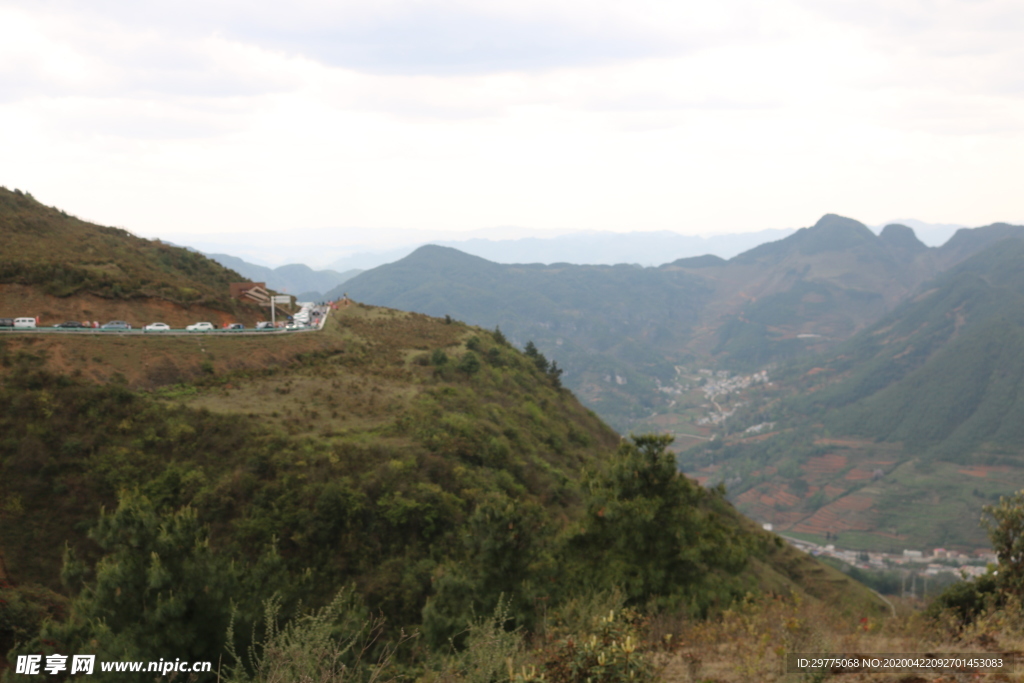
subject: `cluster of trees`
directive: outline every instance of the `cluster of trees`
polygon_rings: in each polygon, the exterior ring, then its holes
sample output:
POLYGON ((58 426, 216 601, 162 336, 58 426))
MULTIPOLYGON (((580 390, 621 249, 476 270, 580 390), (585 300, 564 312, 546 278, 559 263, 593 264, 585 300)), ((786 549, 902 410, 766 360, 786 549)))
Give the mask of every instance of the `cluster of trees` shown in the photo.
MULTIPOLYGON (((13 576, 32 576, 68 597, 25 584, 0 588, 0 646, 17 653, 83 651, 126 660, 179 656, 215 660, 229 645, 244 653, 255 632, 261 637, 263 601, 274 595, 282 621, 300 617, 304 606, 325 606, 341 586, 350 586, 362 609, 387 614, 386 639, 400 638, 401 629, 421 631, 420 651, 444 649, 474 619, 506 604, 509 628, 532 628, 546 611, 580 596, 622 590, 625 602, 638 607, 673 607, 700 615, 749 587, 739 572, 757 545, 738 526, 720 491, 706 491, 678 473, 667 437, 640 437, 624 442, 552 383, 551 365, 514 352, 496 335, 481 333, 451 354, 479 357, 480 369, 469 374, 450 362, 406 365, 420 391, 401 408, 381 406, 391 420, 351 439, 328 441, 302 431, 291 436, 244 415, 224 415, 162 403, 117 384, 98 386, 48 372, 42 358, 0 349, 5 374, 0 389, 0 538, 13 576)), ((343 353, 319 355, 309 363, 321 374, 338 362, 348 376, 396 370, 343 353)), ((203 378, 211 391, 222 378, 203 378)))
POLYGON ((1002 497, 997 505, 984 506, 984 514, 981 521, 986 528, 998 561, 997 567, 990 567, 990 572, 975 580, 955 583, 935 599, 929 607, 929 615, 952 627, 955 635, 959 635, 971 624, 992 614, 1007 610, 1019 614, 1024 598, 1024 489, 1010 496, 1002 497))
MULTIPOLYGON (((421 628, 426 645, 441 651, 464 635, 475 618, 505 605, 509 627, 533 628, 540 610, 556 607, 560 601, 586 593, 622 591, 628 604, 703 612, 718 601, 727 604, 742 588, 735 576, 744 566, 751 549, 749 541, 721 515, 720 492, 708 492, 677 473, 667 436, 641 436, 623 444, 610 468, 587 475, 584 487, 585 514, 575 524, 563 529, 540 504, 494 491, 482 495, 463 524, 458 544, 432 572, 432 586, 422 611, 422 622, 395 625, 421 628)), ((260 622, 265 601, 272 595, 279 611, 301 618, 297 605, 300 599, 322 604, 326 596, 316 578, 290 566, 271 543, 256 557, 243 558, 229 548, 212 546, 208 530, 193 507, 167 508, 136 490, 122 492, 115 510, 103 513, 88 535, 102 552, 95 563, 82 563, 70 549, 65 550, 62 582, 72 595, 65 619, 43 619, 34 638, 12 649, 9 659, 19 654, 89 652, 104 660, 155 661, 170 654, 189 660, 218 661, 226 650, 245 651, 253 634, 265 635, 266 624, 260 622)), ((329 504, 325 522, 344 523, 346 503, 329 504)))

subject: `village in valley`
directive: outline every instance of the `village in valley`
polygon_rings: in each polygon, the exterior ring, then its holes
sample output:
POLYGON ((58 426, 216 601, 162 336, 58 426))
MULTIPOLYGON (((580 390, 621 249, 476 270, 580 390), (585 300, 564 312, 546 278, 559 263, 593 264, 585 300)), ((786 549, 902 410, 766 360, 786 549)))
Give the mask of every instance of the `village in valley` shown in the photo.
MULTIPOLYGON (((668 410, 649 419, 649 426, 673 434, 678 453, 691 449, 704 453, 703 458, 690 455, 680 458, 680 467, 703 486, 725 485, 730 499, 744 512, 800 550, 866 572, 898 574, 905 579, 904 593, 908 595, 961 578, 981 577, 997 559, 988 548, 959 546, 918 549, 910 548, 897 530, 880 526, 888 499, 886 488, 899 476, 887 445, 819 437, 814 443, 824 452, 801 459, 782 473, 776 466, 757 466, 728 459, 720 449, 728 445, 762 442, 777 436, 776 423, 766 408, 779 388, 770 379, 769 369, 747 374, 707 368, 677 366, 675 382, 658 385, 658 391, 669 398, 668 410), (854 549, 840 547, 840 536, 854 549)), ((972 467, 966 473, 991 485, 1001 473, 998 467, 972 467)))
MULTIPOLYGON (((990 550, 980 550, 972 554, 938 548, 932 549, 927 555, 925 551, 906 549, 899 554, 891 553, 848 550, 838 548, 833 544, 822 545, 805 540, 781 534, 791 545, 814 556, 834 558, 859 569, 880 571, 895 569, 930 577, 945 573, 960 577, 976 578, 985 574, 988 570, 988 565, 997 563, 997 556, 990 550)), ((772 531, 773 525, 765 522, 762 526, 765 530, 772 531)))

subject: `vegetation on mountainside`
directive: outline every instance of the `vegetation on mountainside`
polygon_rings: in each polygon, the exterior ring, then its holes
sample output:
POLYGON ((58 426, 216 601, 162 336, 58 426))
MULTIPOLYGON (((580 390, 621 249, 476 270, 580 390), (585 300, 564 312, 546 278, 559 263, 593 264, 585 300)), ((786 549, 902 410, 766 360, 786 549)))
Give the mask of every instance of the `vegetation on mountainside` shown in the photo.
POLYGON ((898 550, 905 544, 968 548, 985 546, 985 537, 973 523, 971 511, 1024 485, 1018 446, 1024 434, 1024 399, 1017 389, 1024 381, 1024 279, 1018 266, 1024 257, 1024 241, 1008 240, 978 254, 930 284, 928 290, 827 355, 796 361, 771 370, 776 387, 755 396, 729 420, 729 437, 722 443, 698 446, 681 456, 686 471, 697 471, 717 462, 716 477, 729 480, 730 496, 748 514, 812 536, 842 532, 844 547, 898 550), (772 422, 775 433, 769 437, 743 435, 746 426, 772 422))
POLYGON ((0 188, 0 232, 3 236, 4 248, 0 260, 0 284, 30 285, 49 295, 63 297, 81 293, 90 293, 104 298, 123 299, 154 297, 185 305, 200 305, 232 311, 241 305, 228 298, 228 283, 244 280, 238 274, 193 251, 134 236, 122 229, 100 226, 82 221, 60 210, 42 205, 29 194, 0 188))
MULTIPOLYGON (((5 370, 0 388, 0 546, 23 606, 5 642, 37 630, 47 607, 31 596, 34 582, 71 594, 66 619, 47 622, 31 649, 49 652, 95 642, 87 648, 113 658, 164 656, 208 657, 226 645, 226 621, 235 609, 237 649, 242 652, 271 594, 278 594, 280 616, 287 621, 303 604, 324 605, 342 586, 352 586, 361 608, 388 616, 387 637, 418 626, 423 636, 405 657, 419 660, 459 635, 477 616, 492 613, 504 595, 512 624, 536 633, 551 611, 581 595, 621 590, 624 602, 645 609, 658 605, 696 615, 721 608, 748 589, 800 590, 807 562, 743 524, 717 492, 704 490, 677 473, 665 439, 621 440, 559 387, 552 362, 514 351, 500 335, 414 315, 353 305, 332 314, 320 350, 298 354, 288 366, 207 373, 195 382, 139 394, 116 382, 99 385, 49 371, 46 359, 24 348, 0 353, 5 370)), ((837 576, 812 591, 824 597, 846 584, 837 576)))
MULTIPOLYGON (((567 375, 534 344, 518 353, 504 336, 446 320, 355 305, 333 312, 324 332, 286 338, 192 339, 101 340, 0 339, 0 553, 13 584, 0 585, 0 648, 17 653, 93 652, 110 659, 185 657, 215 661, 227 650, 225 681, 272 680, 316 674, 329 680, 381 680, 412 673, 426 680, 605 681, 650 680, 663 665, 718 680, 771 679, 787 651, 848 651, 849 642, 821 634, 879 633, 880 603, 844 576, 785 545, 735 512, 718 488, 707 489, 678 474, 666 437, 619 438, 559 385, 567 375)), ((799 474, 804 465, 833 465, 838 445, 780 402, 736 414, 739 420, 779 420, 782 435, 765 434, 766 452, 793 457, 780 468, 799 474)), ((626 307, 618 311, 645 331, 628 341, 640 349, 665 343, 653 322, 626 307)), ((733 439, 706 443, 702 454, 720 464, 753 443, 733 439)), ((622 387, 611 364, 601 370, 622 387)), ((768 475, 767 459, 750 476, 768 475)), ((618 269, 626 283, 636 269, 618 269)), ((885 477, 912 475, 895 467, 885 477)))
POLYGON ((565 372, 565 383, 606 420, 624 432, 634 419, 646 415, 661 400, 655 390, 655 377, 668 382, 675 376, 674 365, 689 356, 677 343, 691 334, 700 308, 711 291, 707 283, 689 273, 626 265, 607 266, 553 265, 501 265, 445 247, 427 245, 398 262, 359 275, 342 286, 355 300, 438 316, 448 315, 485 327, 501 326, 512 342, 521 348, 529 341, 556 359, 565 372))
POLYGON ((818 389, 793 402, 791 411, 822 419, 833 433, 861 435, 883 440, 901 442, 910 450, 960 462, 974 461, 998 465, 1000 448, 1014 448, 1024 433, 1024 399, 1015 391, 1024 379, 1024 278, 1017 267, 1024 256, 1024 242, 1012 240, 988 249, 937 280, 932 288, 838 350, 833 357, 816 361, 825 370, 809 379, 807 389, 818 389), (990 454, 978 461, 975 455, 983 446, 990 454))
POLYGON ((744 371, 830 349, 892 310, 924 281, 983 247, 992 234, 1013 235, 1013 230, 983 228, 960 240, 961 246, 950 252, 924 247, 907 227, 892 226, 883 239, 856 221, 829 214, 809 228, 727 260, 711 258, 685 259, 659 267, 497 264, 444 247, 425 246, 404 259, 362 274, 341 286, 359 301, 440 316, 447 315, 490 328, 500 323, 518 347, 532 339, 543 353, 556 356, 565 370, 565 384, 612 425, 625 433, 652 415, 671 412, 672 398, 661 390, 677 381, 676 367, 699 360, 706 365, 744 371))

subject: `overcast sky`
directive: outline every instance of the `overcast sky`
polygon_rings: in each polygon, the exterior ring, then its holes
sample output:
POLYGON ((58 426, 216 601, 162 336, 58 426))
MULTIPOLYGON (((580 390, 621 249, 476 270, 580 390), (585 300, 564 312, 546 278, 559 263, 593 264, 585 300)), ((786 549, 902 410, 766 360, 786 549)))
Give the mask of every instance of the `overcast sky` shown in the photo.
POLYGON ((714 0, 512 0, 504 1, 385 0, 264 2, 260 0, 0 0, 0 183, 85 218, 147 236, 320 228, 466 231, 517 225, 533 234, 570 230, 667 230, 703 234, 808 226, 827 211, 873 223, 899 217, 975 226, 997 221, 1024 222, 1024 6, 1020 0, 714 0))

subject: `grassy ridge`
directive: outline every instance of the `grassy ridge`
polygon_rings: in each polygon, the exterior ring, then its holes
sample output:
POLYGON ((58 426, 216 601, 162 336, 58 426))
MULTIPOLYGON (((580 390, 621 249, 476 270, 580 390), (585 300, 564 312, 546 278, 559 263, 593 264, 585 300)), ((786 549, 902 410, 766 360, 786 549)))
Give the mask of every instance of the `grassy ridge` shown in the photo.
POLYGON ((196 304, 229 310, 237 305, 227 298, 229 283, 244 280, 238 274, 197 253, 151 240, 136 237, 124 230, 86 223, 60 210, 42 205, 29 194, 0 188, 0 234, 3 238, 4 248, 0 261, 0 284, 29 285, 48 295, 62 297, 84 293, 112 299, 159 298, 183 305, 196 304))

